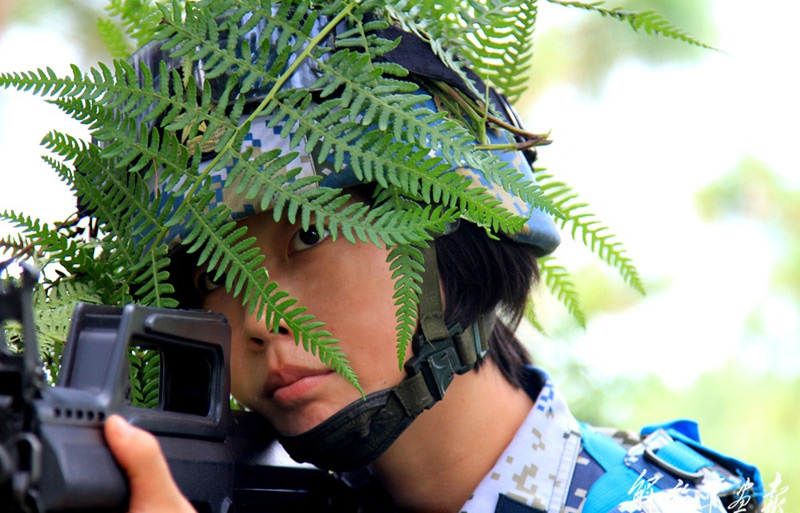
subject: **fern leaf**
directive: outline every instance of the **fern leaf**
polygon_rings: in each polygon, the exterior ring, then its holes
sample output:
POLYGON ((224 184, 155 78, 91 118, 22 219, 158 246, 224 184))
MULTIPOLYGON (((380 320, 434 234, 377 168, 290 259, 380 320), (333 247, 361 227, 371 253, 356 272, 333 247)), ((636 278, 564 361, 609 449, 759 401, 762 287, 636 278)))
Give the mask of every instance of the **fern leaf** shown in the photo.
POLYGON ((397 335, 397 351, 398 365, 401 370, 404 364, 408 345, 411 340, 417 326, 419 296, 421 292, 420 285, 422 281, 423 265, 424 258, 420 248, 409 244, 404 244, 393 247, 386 260, 390 262, 390 268, 393 272, 392 277, 395 281, 395 299, 397 323, 396 327, 397 335))
POLYGON ((101 151, 95 144, 88 144, 52 131, 43 141, 46 146, 69 160, 74 160, 81 172, 75 173, 75 181, 82 193, 82 203, 91 210, 105 233, 103 241, 105 265, 119 273, 113 277, 106 277, 117 284, 112 295, 103 299, 111 304, 124 304, 129 296, 140 297, 144 304, 174 305, 173 301, 162 296, 171 293, 171 285, 165 284, 166 276, 164 269, 168 263, 165 251, 154 244, 153 255, 145 252, 159 234, 166 231, 166 216, 171 210, 168 204, 164 206, 151 200, 139 174, 116 170, 113 160, 100 158, 101 151), (138 284, 136 291, 131 289, 138 284))
POLYGON ((526 305, 524 316, 527 321, 539 332, 546 335, 547 333, 544 327, 539 320, 537 315, 533 301, 529 299, 526 305))
MULTIPOLYGON (((526 89, 528 81, 528 72, 533 53, 533 35, 537 14, 536 3, 525 0, 513 0, 508 2, 489 2, 486 7, 480 2, 472 1, 468 2, 478 14, 471 19, 465 19, 464 24, 473 29, 454 31, 455 35, 463 40, 461 47, 463 55, 469 60, 471 68, 485 80, 492 84, 507 96, 510 102, 515 103, 526 89)), ((461 9, 461 16, 465 17, 469 10, 461 9)))
POLYGON ((177 301, 167 296, 174 293, 174 286, 168 282, 169 274, 167 270, 170 260, 167 255, 168 248, 164 245, 159 245, 148 251, 141 262, 130 269, 130 273, 136 276, 133 283, 141 286, 133 292, 139 299, 141 304, 164 308, 173 308, 178 306, 177 301))
POLYGON ((130 401, 132 406, 153 409, 157 408, 159 403, 160 383, 160 372, 161 360, 159 351, 140 347, 131 347, 127 355, 129 364, 130 392, 130 401))
POLYGON ((463 159, 475 169, 484 169, 506 188, 533 203, 548 205, 535 185, 521 180, 521 176, 496 157, 473 149, 471 136, 454 122, 444 122, 434 126, 417 127, 420 115, 427 119, 438 116, 426 108, 412 110, 398 109, 395 127, 407 122, 408 131, 442 146, 449 156, 446 160, 429 157, 428 149, 417 149, 415 145, 396 140, 393 135, 376 129, 367 132, 361 124, 345 120, 348 110, 338 110, 338 99, 300 112, 294 108, 297 99, 284 100, 280 97, 275 100, 277 116, 272 121, 276 124, 288 118, 285 125, 305 134, 308 139, 305 151, 316 151, 322 156, 333 153, 335 157, 334 168, 341 169, 346 157, 357 178, 367 181, 375 181, 384 186, 392 185, 398 187, 406 194, 413 196, 420 194, 425 201, 441 201, 447 206, 457 207, 468 212, 478 222, 506 232, 517 231, 525 219, 504 210, 485 193, 485 189, 472 186, 461 175, 451 170, 463 159))
POLYGON ((243 154, 230 150, 237 162, 229 172, 225 187, 237 184, 237 192, 244 193, 250 198, 262 197, 261 205, 264 209, 272 203, 273 214, 276 218, 285 215, 289 222, 300 220, 304 229, 309 228, 312 212, 315 217, 314 222, 318 229, 327 229, 335 239, 339 233, 352 243, 357 239, 379 245, 403 244, 428 238, 427 231, 441 231, 446 223, 453 220, 454 212, 437 209, 426 209, 413 212, 377 207, 370 209, 360 202, 353 202, 345 206, 350 197, 337 189, 308 186, 322 179, 318 176, 293 181, 293 174, 285 169, 294 157, 290 154, 279 158, 277 151, 265 153, 252 160, 243 154))
POLYGON ((101 39, 112 58, 127 58, 131 54, 133 50, 126 39, 123 30, 112 20, 106 18, 102 18, 97 20, 97 29, 101 39))
POLYGON ((50 228, 48 224, 42 224, 40 220, 12 211, 6 210, 0 214, 0 220, 5 220, 21 231, 20 237, 16 241, 10 240, 7 246, 17 248, 16 254, 18 258, 24 258, 30 255, 34 250, 40 255, 49 252, 55 252, 61 249, 61 256, 66 257, 74 256, 74 252, 76 248, 74 241, 70 241, 64 233, 60 232, 58 227, 50 228), (71 255, 67 248, 72 250, 71 255))
MULTIPOLYGON (((48 286, 38 285, 33 295, 34 307, 34 323, 36 327, 38 346, 41 359, 45 367, 46 377, 50 383, 54 383, 57 379, 63 347, 70 327, 72 313, 77 302, 98 303, 100 299, 94 292, 89 284, 69 279, 58 278, 55 282, 49 282, 48 286)), ((21 325, 5 326, 6 336, 11 346, 20 349, 23 345, 21 325)))
POLYGON ((133 46, 139 47, 151 40, 161 19, 160 13, 153 3, 145 0, 110 0, 105 8, 110 16, 119 18, 121 26, 125 33, 137 43, 133 46))
POLYGON ((566 309, 573 318, 582 328, 586 329, 586 317, 580 305, 578 294, 568 272, 565 268, 554 263, 555 259, 552 257, 545 257, 538 260, 541 277, 554 296, 565 305, 566 309))
POLYGON ((475 97, 483 97, 473 82, 466 73, 467 67, 465 62, 458 57, 457 45, 453 40, 442 37, 435 37, 442 32, 435 29, 436 23, 429 23, 423 16, 422 21, 416 16, 410 15, 405 9, 409 7, 409 1, 402 1, 395 5, 386 7, 387 12, 405 31, 410 32, 429 44, 434 53, 453 71, 462 79, 475 97))
MULTIPOLYGON (((26 238, 24 238, 22 234, 10 234, 0 238, 0 258, 5 259, 4 254, 5 252, 9 252, 12 254, 22 254, 30 244, 26 238)), ((7 211, 0 215, 1 218, 8 213, 7 211)))
POLYGON ((637 269, 630 258, 625 255, 625 251, 622 245, 594 215, 586 210, 587 204, 576 201, 577 195, 573 193, 571 188, 562 182, 552 180, 552 176, 539 174, 537 180, 544 193, 558 208, 564 215, 557 220, 563 230, 569 227, 573 239, 579 239, 587 246, 601 259, 610 266, 617 268, 620 275, 626 283, 641 294, 645 294, 645 290, 637 269))
POLYGON ((141 350, 141 368, 141 380, 144 384, 141 390, 141 405, 146 408, 155 409, 159 403, 161 361, 160 354, 157 350, 141 350))
POLYGON ((549 2, 565 6, 596 12, 602 16, 626 22, 636 31, 641 30, 650 35, 659 35, 677 40, 698 47, 713 50, 717 49, 692 37, 668 21, 661 15, 653 11, 643 11, 639 12, 620 9, 610 9, 603 7, 603 2, 596 2, 588 3, 575 1, 553 0, 548 0, 549 2))

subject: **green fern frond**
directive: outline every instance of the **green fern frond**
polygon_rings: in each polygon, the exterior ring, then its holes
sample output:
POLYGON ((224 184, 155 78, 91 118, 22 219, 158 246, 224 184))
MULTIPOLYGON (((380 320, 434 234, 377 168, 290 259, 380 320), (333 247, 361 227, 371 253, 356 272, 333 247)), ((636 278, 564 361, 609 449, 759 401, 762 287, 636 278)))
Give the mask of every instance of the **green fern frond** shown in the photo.
POLYGON ((556 298, 565 305, 569 313, 573 318, 582 328, 586 329, 586 317, 580 305, 579 297, 569 273, 565 268, 554 263, 555 259, 552 257, 545 257, 538 260, 540 274, 541 278, 556 298))
POLYGON ((161 361, 160 352, 157 350, 138 347, 131 347, 127 355, 129 365, 130 395, 129 399, 132 406, 153 409, 157 407, 159 402, 161 361))
POLYGON ((160 166, 162 178, 180 177, 191 167, 188 162, 192 152, 179 142, 175 133, 188 128, 185 139, 194 139, 203 123, 210 127, 203 136, 207 138, 219 127, 226 129, 228 139, 238 127, 237 123, 220 114, 227 106, 211 106, 210 88, 206 88, 199 104, 193 77, 183 88, 183 80, 176 72, 169 76, 162 62, 160 83, 155 87, 148 69, 143 67, 144 83, 140 88, 136 71, 124 61, 116 61, 114 71, 103 64, 85 74, 75 67, 72 77, 59 78, 50 69, 27 73, 0 74, 0 86, 30 89, 41 95, 59 97, 51 101, 75 119, 92 127, 95 139, 109 143, 104 149, 104 157, 120 157, 116 164, 133 172, 145 168, 145 180, 160 166), (166 132, 141 130, 133 119, 146 113, 143 122, 163 114, 166 132))
POLYGON ((102 18, 97 20, 97 27, 98 33, 105 47, 108 51, 112 58, 127 58, 132 53, 133 49, 126 38, 124 31, 113 20, 106 18, 102 18))
POLYGON ((351 197, 340 190, 321 187, 310 187, 322 178, 317 176, 295 179, 296 172, 285 168, 294 160, 294 154, 280 155, 279 149, 264 153, 254 159, 250 158, 249 150, 243 154, 230 150, 236 162, 229 172, 225 187, 235 184, 237 193, 251 199, 260 197, 262 209, 271 205, 275 219, 282 217, 293 223, 299 221, 305 230, 311 225, 313 215, 314 223, 318 230, 326 229, 334 239, 340 234, 351 243, 357 240, 369 242, 378 246, 409 243, 427 238, 428 231, 442 230, 445 224, 453 220, 454 212, 428 208, 414 212, 377 207, 370 208, 361 202, 348 202, 351 197))
POLYGON ((128 399, 131 405, 139 407, 143 406, 143 396, 142 389, 145 388, 140 376, 142 365, 140 355, 133 349, 126 354, 129 367, 129 373, 130 387, 128 399))
POLYGON ((494 2, 485 8, 478 19, 472 20, 471 26, 481 29, 472 31, 460 31, 461 36, 466 42, 461 48, 464 55, 469 59, 470 67, 484 79, 488 81, 506 95, 511 103, 515 103, 526 89, 529 81, 528 72, 533 53, 533 35, 537 14, 536 3, 525 0, 513 0, 509 2, 494 2))
POLYGON ((99 227, 104 233, 102 240, 104 265, 116 274, 98 278, 116 283, 113 292, 103 299, 110 304, 124 304, 129 298, 136 297, 144 304, 174 305, 172 299, 162 297, 171 292, 171 286, 165 282, 167 277, 164 269, 168 263, 165 251, 156 246, 152 254, 145 252, 148 246, 166 227, 167 216, 171 209, 169 201, 163 205, 150 199, 149 192, 138 174, 116 169, 113 159, 103 159, 99 147, 56 132, 51 132, 42 140, 45 146, 69 161, 73 161, 80 172, 74 173, 75 182, 82 194, 81 201, 99 222, 99 227))
POLYGON ((460 0, 444 5, 439 2, 402 0, 387 7, 388 14, 398 21, 404 29, 429 42, 435 53, 464 79, 477 99, 483 95, 473 87, 464 70, 469 68, 505 94, 514 103, 525 90, 533 45, 532 37, 536 19, 536 3, 520 0, 460 0))
POLYGON ((142 377, 141 382, 146 383, 141 391, 142 401, 142 406, 148 408, 155 409, 159 402, 161 363, 160 352, 153 350, 143 350, 141 357, 141 371, 142 377))
POLYGON ((556 219, 563 229, 569 228, 572 238, 580 241, 589 248, 602 260, 612 267, 617 268, 620 275, 626 283, 641 294, 645 294, 645 290, 637 269, 630 258, 626 255, 622 244, 594 215, 585 210, 588 204, 576 201, 577 196, 570 187, 562 182, 552 180, 552 176, 540 174, 537 179, 543 192, 558 208, 563 214, 562 218, 556 219))
MULTIPOLYGON (((160 14, 154 3, 148 0, 110 0, 106 7, 106 11, 111 17, 119 18, 122 29, 126 34, 132 38, 135 43, 134 47, 139 47, 151 40, 161 19, 160 14)), ((111 54, 117 57, 125 57, 128 55, 117 55, 111 54)))
POLYGON ((48 155, 42 155, 42 160, 52 168, 63 182, 67 184, 75 192, 73 187, 74 183, 74 170, 70 167, 54 158, 48 155))
MULTIPOLYGON (((0 238, 0 259, 5 259, 4 253, 15 254, 23 252, 30 244, 26 238, 21 234, 13 234, 13 233, 0 238)), ((2 217, 1 213, 0 217, 2 217)))
POLYGON ((547 333, 544 327, 539 320, 536 311, 533 301, 529 299, 527 303, 525 308, 524 317, 531 325, 535 329, 539 332, 546 335, 547 333))
POLYGON ((0 215, 0 220, 7 222, 16 228, 22 231, 29 239, 34 237, 44 241, 56 239, 59 236, 45 224, 41 224, 40 220, 12 210, 5 210, 0 215))
MULTIPOLYGON (((428 149, 415 149, 414 145, 397 141, 393 135, 376 130, 368 131, 362 125, 344 119, 349 113, 345 110, 333 110, 339 100, 334 100, 305 112, 293 110, 292 105, 276 100, 280 114, 273 118, 274 124, 283 121, 283 115, 291 118, 284 125, 292 128, 295 132, 307 137, 306 151, 314 151, 319 143, 319 155, 334 154, 334 166, 342 167, 346 155, 356 177, 367 182, 374 181, 381 185, 398 187, 403 193, 413 197, 418 196, 427 202, 439 202, 449 207, 457 207, 469 213, 476 221, 498 230, 514 232, 524 223, 524 219, 504 210, 482 188, 474 187, 440 158, 430 157, 428 149), (324 116, 315 123, 314 118, 324 116)), ((492 161, 496 174, 518 192, 526 190, 530 199, 539 193, 529 184, 520 182, 514 171, 506 170, 505 163, 493 156, 474 156, 484 161, 492 161)), ((443 129, 433 128, 420 135, 453 143, 465 133, 456 128, 454 123, 443 129)), ((434 113, 426 109, 415 109, 425 115, 430 116, 434 113)), ((466 151, 478 153, 469 148, 458 148, 459 155, 466 151)))
POLYGON ((130 273, 136 276, 133 281, 134 285, 139 285, 134 294, 142 304, 163 308, 174 308, 178 306, 178 301, 167 296, 175 292, 173 285, 167 281, 169 277, 168 267, 171 262, 167 255, 168 249, 165 245, 160 245, 147 252, 144 259, 137 265, 130 269, 130 273))
MULTIPOLYGON (((70 279, 58 278, 53 282, 45 279, 45 286, 41 285, 37 287, 33 295, 34 317, 39 352, 46 371, 46 377, 50 383, 54 383, 58 377, 59 366, 64 344, 68 335, 75 303, 80 302, 98 304, 100 299, 93 289, 90 284, 70 279)), ((5 334, 11 346, 19 349, 23 346, 22 327, 18 324, 5 326, 5 334)))
POLYGON ((655 11, 630 11, 617 8, 611 9, 602 7, 605 2, 596 2, 588 3, 575 1, 549 0, 547 1, 559 5, 578 8, 584 10, 596 12, 602 16, 626 22, 636 31, 642 30, 649 35, 657 35, 678 40, 691 45, 712 50, 717 49, 690 36, 684 31, 671 23, 655 11))
POLYGON ((102 282, 102 265, 97 259, 96 252, 97 246, 95 242, 78 237, 79 230, 72 219, 78 219, 75 215, 51 228, 38 220, 10 211, 0 213, 0 219, 10 223, 21 232, 15 235, 13 234, 0 241, 0 250, 7 248, 10 252, 9 256, 22 260, 33 257, 34 265, 40 268, 46 268, 52 264, 57 266, 58 272, 67 276, 81 276, 92 282, 102 282))
POLYGON ((70 247, 72 256, 76 249, 76 243, 68 238, 66 234, 62 233, 58 226, 52 228, 47 224, 42 224, 40 220, 9 210, 0 213, 0 219, 7 222, 20 231, 20 237, 15 240, 11 238, 6 247, 16 247, 16 257, 22 259, 28 258, 34 252, 40 256, 48 252, 55 252, 61 249, 61 254, 66 257, 70 256, 66 248, 70 247))
POLYGON ((395 292, 394 296, 397 309, 396 313, 397 349, 398 366, 402 369, 405 361, 408 344, 411 340, 417 326, 419 296, 421 292, 420 286, 422 279, 424 257, 419 247, 409 244, 402 244, 394 247, 390 252, 387 259, 390 263, 395 292))
MULTIPOLYGON (((108 227, 108 232, 113 235, 135 235, 147 229, 162 229, 164 222, 164 211, 170 209, 153 202, 142 178, 136 173, 124 169, 120 170, 113 159, 103 158, 102 151, 96 144, 85 142, 53 130, 43 138, 42 144, 51 151, 74 163, 80 172, 74 173, 74 177, 84 195, 81 200, 86 208, 95 211, 95 217, 108 227)), ((163 157, 158 153, 158 159, 163 157)))
POLYGON ((100 303, 100 298, 88 283, 67 279, 58 279, 45 288, 40 287, 35 298, 35 304, 37 316, 36 324, 40 343, 47 344, 58 343, 63 344, 67 337, 73 311, 76 303, 81 302, 95 304, 100 303))

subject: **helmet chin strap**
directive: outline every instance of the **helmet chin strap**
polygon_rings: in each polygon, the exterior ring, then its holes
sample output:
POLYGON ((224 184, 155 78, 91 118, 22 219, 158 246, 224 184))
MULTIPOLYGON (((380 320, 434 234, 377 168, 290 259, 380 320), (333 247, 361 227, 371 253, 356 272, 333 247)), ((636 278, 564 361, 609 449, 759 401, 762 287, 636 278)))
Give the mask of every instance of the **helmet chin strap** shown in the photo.
POLYGON ((279 440, 292 458, 300 462, 309 462, 323 469, 340 472, 358 470, 374 462, 421 413, 442 399, 447 388, 456 374, 463 374, 471 370, 486 353, 495 318, 493 311, 482 317, 465 330, 457 323, 445 326, 435 245, 431 243, 424 251, 424 268, 419 308, 421 333, 415 334, 412 346, 414 355, 404 366, 407 376, 395 387, 373 393, 350 404, 311 430, 294 436, 278 436, 279 440))

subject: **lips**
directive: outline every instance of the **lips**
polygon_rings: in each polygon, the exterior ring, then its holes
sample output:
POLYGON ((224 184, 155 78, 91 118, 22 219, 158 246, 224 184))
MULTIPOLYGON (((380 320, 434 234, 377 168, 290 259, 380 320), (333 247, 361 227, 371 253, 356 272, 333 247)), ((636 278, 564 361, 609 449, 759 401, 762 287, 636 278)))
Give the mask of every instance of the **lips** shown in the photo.
POLYGON ((318 369, 289 366, 285 366, 269 372, 265 385, 264 390, 266 394, 270 399, 283 400, 291 399, 302 394, 311 388, 334 371, 328 368, 318 369))

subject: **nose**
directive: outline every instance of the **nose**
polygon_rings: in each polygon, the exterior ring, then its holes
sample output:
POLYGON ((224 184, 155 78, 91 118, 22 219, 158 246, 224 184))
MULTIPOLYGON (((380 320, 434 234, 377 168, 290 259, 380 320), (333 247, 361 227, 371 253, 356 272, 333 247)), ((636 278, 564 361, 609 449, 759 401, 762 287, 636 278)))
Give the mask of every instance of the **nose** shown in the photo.
POLYGON ((283 339, 291 340, 293 343, 293 336, 284 319, 280 318, 278 322, 276 331, 274 323, 275 317, 272 316, 270 325, 267 324, 267 314, 259 316, 255 310, 251 313, 245 312, 245 317, 243 329, 243 334, 248 348, 254 351, 259 351, 264 349, 267 342, 283 339))

